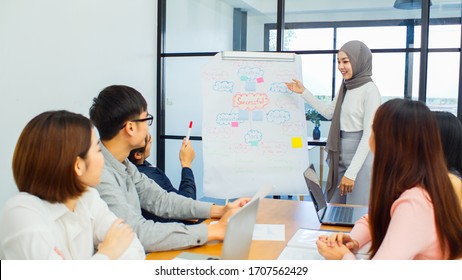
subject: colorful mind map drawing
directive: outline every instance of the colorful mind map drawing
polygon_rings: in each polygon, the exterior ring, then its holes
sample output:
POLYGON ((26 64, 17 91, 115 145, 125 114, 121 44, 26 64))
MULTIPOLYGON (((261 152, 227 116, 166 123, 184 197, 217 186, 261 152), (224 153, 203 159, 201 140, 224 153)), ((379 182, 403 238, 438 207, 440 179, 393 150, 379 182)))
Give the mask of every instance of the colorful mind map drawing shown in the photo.
POLYGON ((289 62, 270 61, 227 61, 217 55, 203 69, 203 124, 204 194, 212 197, 229 198, 252 194, 259 187, 258 183, 270 182, 275 184, 276 193, 292 194, 307 193, 302 180, 304 170, 308 165, 307 133, 303 99, 287 89, 284 82, 301 76, 301 69, 299 58, 289 62), (249 181, 257 184, 249 186, 249 181))

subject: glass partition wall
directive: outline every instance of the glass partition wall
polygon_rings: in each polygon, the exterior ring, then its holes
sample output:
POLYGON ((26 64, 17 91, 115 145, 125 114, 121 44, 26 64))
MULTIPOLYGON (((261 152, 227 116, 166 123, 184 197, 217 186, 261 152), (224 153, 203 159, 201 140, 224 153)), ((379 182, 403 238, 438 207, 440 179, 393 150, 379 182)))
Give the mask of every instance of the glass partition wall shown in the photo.
MULTIPOLYGON (((451 112, 462 119, 461 76, 461 14, 462 0, 422 0, 422 6, 415 9, 399 9, 394 7, 396 0, 361 0, 353 1, 333 0, 317 1, 295 0, 158 0, 158 46, 157 147, 156 151, 157 165, 165 171, 175 186, 179 184, 181 167, 178 160, 178 152, 190 120, 194 122, 191 137, 197 154, 193 166, 198 188, 198 197, 202 197, 202 165, 201 124, 202 116, 201 69, 216 52, 232 50, 247 51, 294 52, 302 56, 303 81, 316 96, 327 101, 334 97, 341 81, 341 77, 337 70, 335 53, 348 40, 361 40, 369 46, 373 53, 373 79, 381 91, 383 101, 398 97, 410 98, 423 101, 433 110, 442 110, 451 112)), ((327 132, 329 125, 327 121, 322 127, 327 132)))

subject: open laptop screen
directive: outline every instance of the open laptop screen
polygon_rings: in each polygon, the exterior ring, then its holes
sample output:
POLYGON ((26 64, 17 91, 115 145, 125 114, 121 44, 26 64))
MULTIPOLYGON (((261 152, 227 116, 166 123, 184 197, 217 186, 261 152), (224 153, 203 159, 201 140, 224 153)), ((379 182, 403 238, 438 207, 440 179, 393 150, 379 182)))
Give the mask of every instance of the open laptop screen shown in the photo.
POLYGON ((240 209, 239 211, 229 218, 222 248, 222 252, 221 259, 228 260, 243 260, 248 259, 248 255, 249 255, 256 218, 260 199, 256 198, 240 209))
POLYGON ((323 194, 322 189, 319 183, 319 178, 314 169, 314 167, 312 164, 304 171, 304 176, 307 186, 318 216, 319 220, 321 221, 327 208, 327 203, 325 199, 323 194))

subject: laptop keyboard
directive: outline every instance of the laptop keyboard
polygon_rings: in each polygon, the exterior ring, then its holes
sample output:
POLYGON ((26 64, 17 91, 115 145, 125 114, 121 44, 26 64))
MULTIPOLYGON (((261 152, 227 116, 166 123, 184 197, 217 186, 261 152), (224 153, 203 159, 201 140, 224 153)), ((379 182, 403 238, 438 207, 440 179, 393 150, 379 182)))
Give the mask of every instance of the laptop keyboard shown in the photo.
POLYGON ((351 207, 333 207, 329 215, 329 220, 335 222, 349 222, 352 220, 353 212, 353 208, 351 207))

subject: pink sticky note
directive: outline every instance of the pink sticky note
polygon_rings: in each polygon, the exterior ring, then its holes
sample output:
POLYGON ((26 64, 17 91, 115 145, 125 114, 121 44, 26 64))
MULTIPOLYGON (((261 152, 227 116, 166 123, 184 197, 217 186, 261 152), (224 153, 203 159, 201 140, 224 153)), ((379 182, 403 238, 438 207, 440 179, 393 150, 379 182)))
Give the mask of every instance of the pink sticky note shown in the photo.
POLYGON ((256 79, 257 83, 263 83, 264 81, 263 77, 260 77, 256 79))
POLYGON ((237 121, 233 122, 231 122, 231 127, 238 127, 239 126, 237 121))

